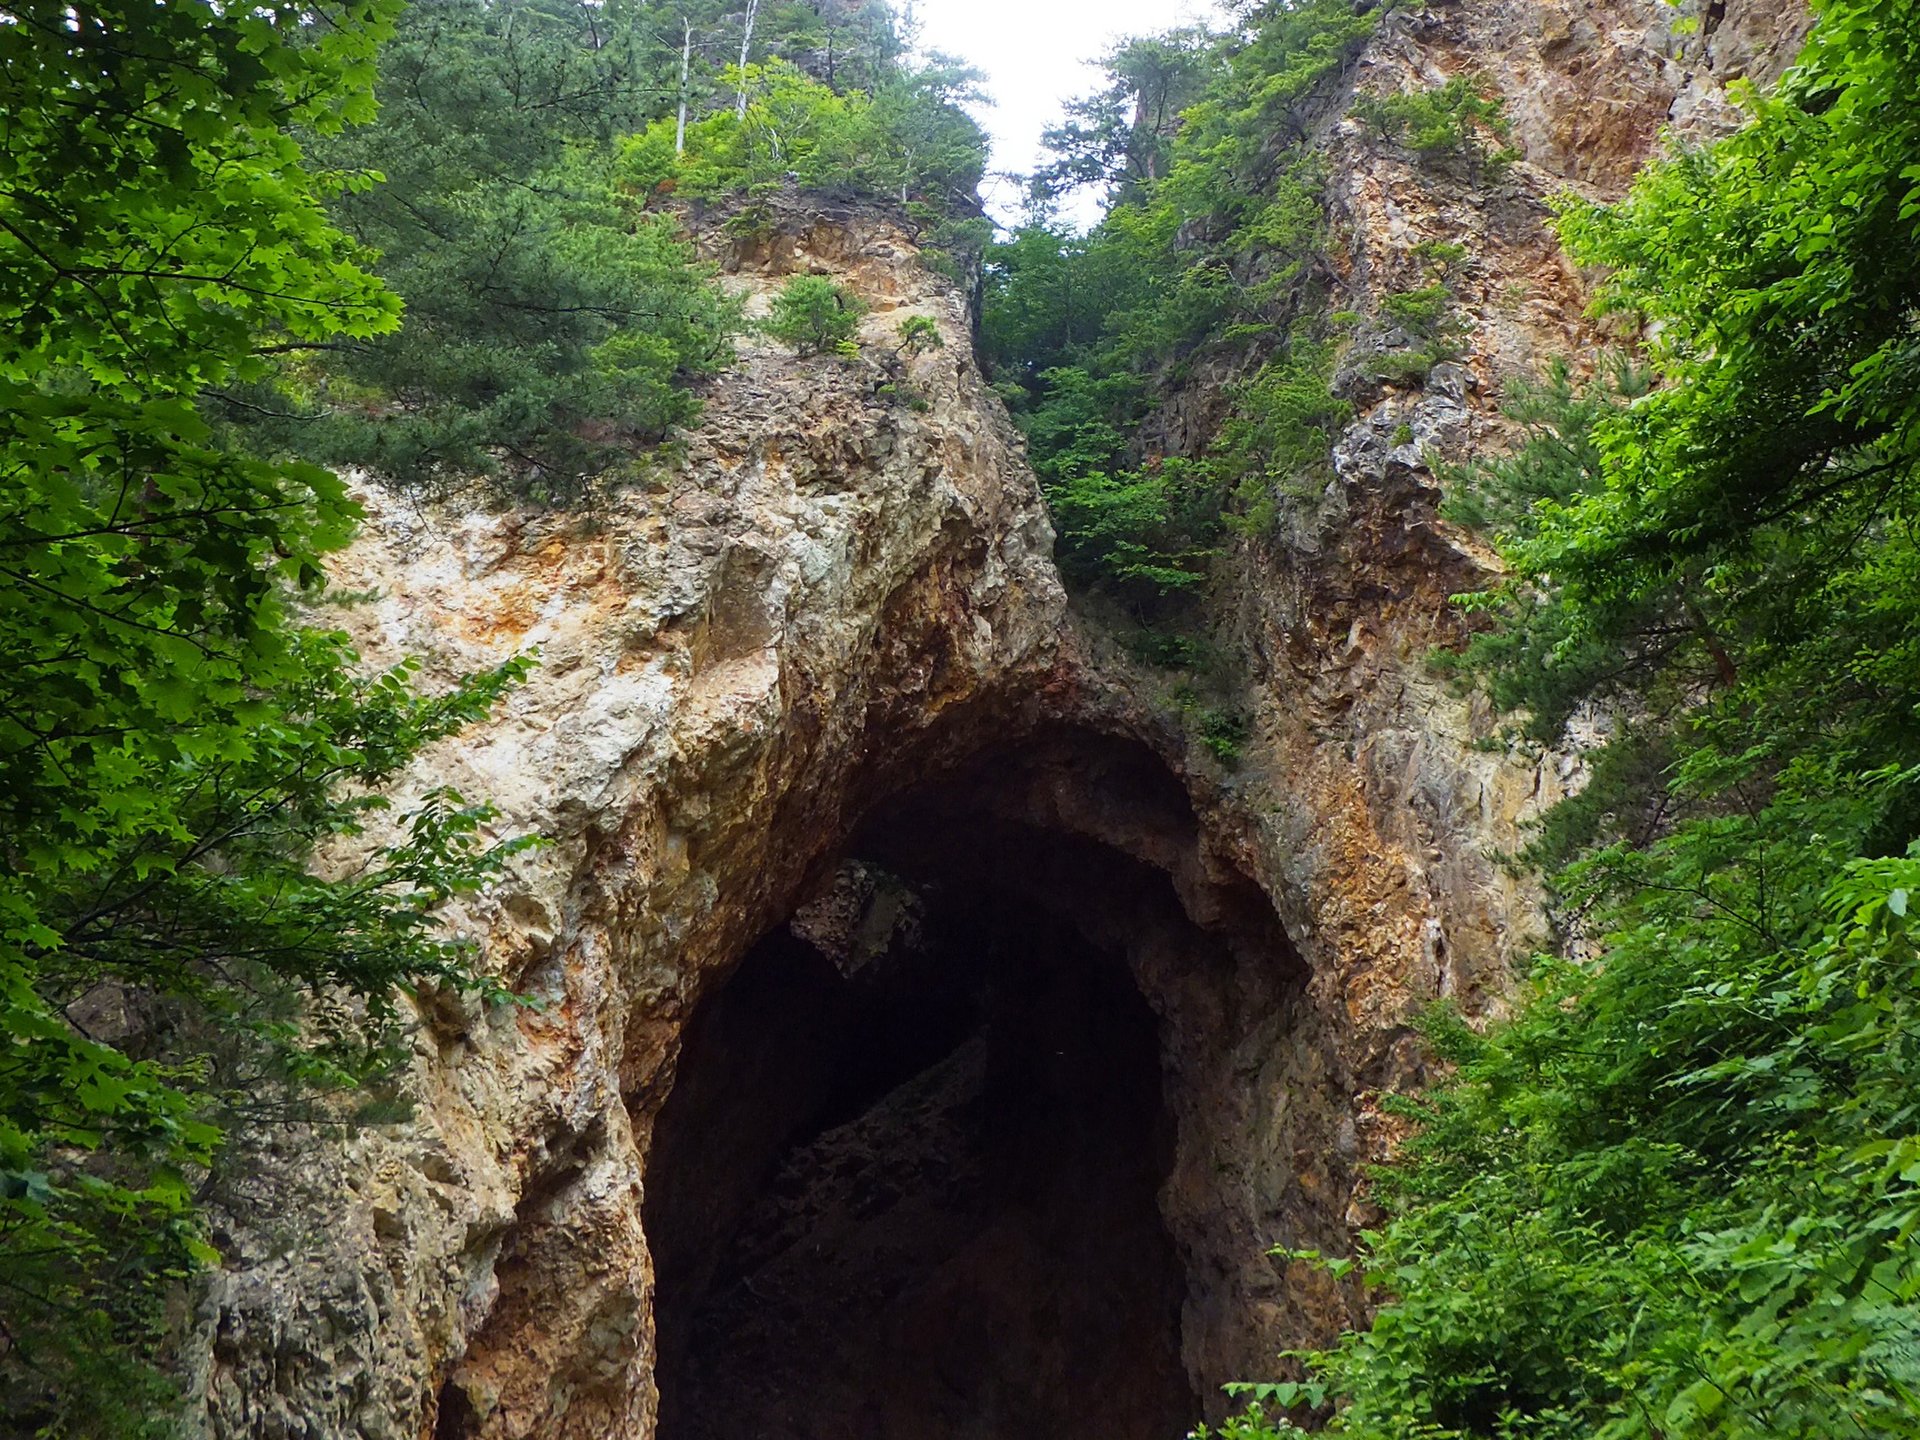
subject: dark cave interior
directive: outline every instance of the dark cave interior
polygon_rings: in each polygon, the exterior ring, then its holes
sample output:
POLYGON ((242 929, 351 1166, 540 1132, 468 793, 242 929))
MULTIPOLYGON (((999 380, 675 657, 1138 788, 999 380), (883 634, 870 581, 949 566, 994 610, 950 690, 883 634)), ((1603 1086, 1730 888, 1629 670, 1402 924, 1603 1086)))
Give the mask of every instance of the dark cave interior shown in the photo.
POLYGON ((1155 1205, 1172 1138, 1162 1097, 1155 1021, 1117 956, 1098 953, 1061 925, 993 895, 924 893, 902 908, 900 933, 850 975, 787 925, 760 944, 696 1020, 654 1146, 673 1187, 650 1190, 648 1223, 657 1250, 662 1440, 906 1440, 910 1437, 1179 1436, 1194 1409, 1179 1359, 1180 1269, 1155 1205))
POLYGON ((1108 846, 1020 815, 949 803, 971 792, 965 780, 895 806, 865 828, 824 893, 763 939, 691 1017, 674 1087, 654 1125, 645 1216, 655 1261, 661 1440, 1176 1440, 1200 1411, 1181 1358, 1187 1280, 1158 1203, 1175 1151, 1175 1120, 1164 1093, 1163 1024, 1137 986, 1125 935, 1173 923, 1192 936, 1167 875, 1108 846))
POLYGON ((644 1220, 654 1260, 660 1440, 1179 1440, 1219 1393, 1221 1259, 1256 1243, 1205 1182, 1218 1145, 1240 1131, 1219 1098, 1242 1088, 1227 1072, 1285 1036, 1303 972, 1263 892, 1230 868, 1207 862, 1186 788, 1142 745, 1069 731, 974 757, 877 803, 804 901, 696 1001, 670 1091, 651 1124, 644 1220))

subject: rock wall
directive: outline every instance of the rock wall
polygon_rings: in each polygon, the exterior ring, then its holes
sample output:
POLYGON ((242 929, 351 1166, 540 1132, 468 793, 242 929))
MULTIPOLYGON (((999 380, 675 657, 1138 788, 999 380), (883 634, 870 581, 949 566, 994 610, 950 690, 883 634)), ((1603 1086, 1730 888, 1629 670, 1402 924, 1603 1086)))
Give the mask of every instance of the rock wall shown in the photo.
POLYGON ((455 920, 534 1005, 484 1010, 450 996, 425 1001, 409 1088, 415 1120, 333 1144, 327 1137, 277 1134, 234 1165, 233 1228, 218 1238, 233 1260, 203 1305, 211 1340, 203 1388, 212 1433, 249 1436, 640 1435, 652 1417, 650 1267, 639 1217, 646 1129, 665 1093, 680 1026, 700 988, 781 920, 865 800, 980 733, 1018 724, 1071 682, 1060 660, 1065 611, 1043 509, 971 358, 963 299, 918 266, 900 228, 870 215, 801 213, 739 255, 736 282, 760 308, 779 274, 804 267, 839 275, 875 304, 866 336, 880 346, 909 312, 935 319, 946 346, 904 366, 926 409, 877 393, 886 376, 749 343, 738 370, 717 386, 682 462, 591 514, 426 510, 369 486, 365 535, 333 572, 339 589, 378 596, 340 612, 372 662, 426 655, 430 679, 537 647, 542 664, 493 722, 424 759, 399 799, 448 783, 500 806, 499 832, 548 835, 511 885, 455 920))
MULTIPOLYGON (((1811 24, 1801 0, 1721 0, 1678 6, 1644 0, 1440 0, 1389 15, 1317 127, 1327 166, 1338 285, 1332 306, 1362 317, 1333 382, 1356 416, 1334 445, 1334 479, 1309 517, 1269 539, 1240 541, 1228 561, 1232 633, 1251 680, 1238 699, 1257 719, 1237 808, 1254 816, 1260 864, 1278 868, 1290 892, 1318 898, 1289 924, 1340 958, 1314 972, 1362 1042, 1351 1082, 1363 1088, 1419 1074, 1394 1018, 1438 995, 1479 1014, 1499 1009, 1515 956, 1541 938, 1535 894, 1491 860, 1540 812, 1583 782, 1578 735, 1562 754, 1486 753, 1494 717, 1445 691, 1425 661, 1432 648, 1458 645, 1467 631, 1448 597, 1481 586, 1494 560, 1473 538, 1440 520, 1432 461, 1498 452, 1515 434, 1499 409, 1504 386, 1564 358, 1580 373, 1629 339, 1588 317, 1589 288, 1562 254, 1551 226, 1551 199, 1565 193, 1612 200, 1665 142, 1708 139, 1737 123, 1734 82, 1768 83, 1793 59, 1811 24), (1351 115, 1354 98, 1432 89, 1464 73, 1502 99, 1514 159, 1504 166, 1418 157, 1351 115), (1466 258, 1449 273, 1457 359, 1400 382, 1370 376, 1366 358, 1411 342, 1381 311, 1386 297, 1433 284, 1432 246, 1462 246, 1466 258)), ((1189 452, 1220 419, 1233 372, 1205 371, 1155 417, 1157 449, 1189 452)))
MULTIPOLYGON (((1272 1245, 1341 1248, 1368 1213, 1360 1171, 1391 1140, 1374 1098, 1426 1075, 1408 1017, 1435 996, 1493 1009, 1539 923, 1532 896, 1492 858, 1579 776, 1576 760, 1484 753, 1490 718, 1440 690, 1421 657, 1458 636, 1445 597, 1474 583, 1486 558, 1436 520, 1424 446, 1460 453, 1503 434, 1495 402, 1504 377, 1597 342, 1546 226, 1545 196, 1568 183, 1614 194, 1669 123, 1702 131, 1726 123, 1725 80, 1778 66, 1804 22, 1784 0, 1716 0, 1703 35, 1674 37, 1656 0, 1460 0, 1389 18, 1353 83, 1380 92, 1478 69, 1505 90, 1522 160, 1497 181, 1427 171, 1332 113, 1325 128, 1342 265, 1356 310, 1411 282, 1420 239, 1465 243, 1466 355, 1412 388, 1346 379, 1359 417, 1338 445, 1333 524, 1232 555, 1231 618, 1255 732, 1238 769, 1222 769, 1183 727, 1163 688, 1070 610, 1051 560, 1052 534, 1016 437, 972 358, 964 296, 919 263, 905 224, 882 212, 787 199, 759 233, 710 244, 755 310, 789 273, 831 274, 870 301, 864 361, 801 360, 751 338, 681 455, 587 514, 422 507, 368 484, 366 532, 335 570, 338 589, 372 595, 337 612, 372 661, 424 655, 429 681, 536 647, 542 664, 493 720, 428 755, 403 781, 401 803, 443 784, 496 802, 501 834, 539 832, 553 841, 452 921, 532 1003, 516 1009, 426 994, 404 1087, 412 1118, 350 1134, 278 1130, 253 1138, 218 1182, 226 1267, 198 1300, 194 1372, 207 1434, 224 1437, 649 1438, 658 1414, 655 1266, 647 1230, 650 1149, 690 1020, 767 936, 833 897, 849 857, 1032 911, 1120 960, 1155 1020, 1171 1134, 1157 1204, 1180 1267, 1178 1354, 1193 1395, 1268 1368, 1278 1348, 1326 1340, 1357 1313, 1358 1295, 1265 1255, 1272 1245), (944 346, 897 355, 899 321, 932 317, 944 346)), ((1166 440, 1205 429, 1222 376, 1168 406, 1166 440)))

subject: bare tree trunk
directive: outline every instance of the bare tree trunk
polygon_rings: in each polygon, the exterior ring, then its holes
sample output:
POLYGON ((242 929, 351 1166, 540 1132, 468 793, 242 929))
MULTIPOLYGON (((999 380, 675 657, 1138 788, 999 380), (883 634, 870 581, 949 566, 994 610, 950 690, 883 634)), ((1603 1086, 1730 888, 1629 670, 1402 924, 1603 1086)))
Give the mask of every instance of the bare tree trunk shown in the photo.
POLYGON ((737 117, 744 121, 748 105, 748 96, 745 73, 750 59, 750 49, 759 7, 759 0, 748 0, 739 65, 740 76, 737 106, 737 117))
POLYGON ((688 114, 691 57, 693 32, 690 18, 683 15, 684 42, 680 80, 678 118, 676 137, 676 156, 684 154, 688 114))

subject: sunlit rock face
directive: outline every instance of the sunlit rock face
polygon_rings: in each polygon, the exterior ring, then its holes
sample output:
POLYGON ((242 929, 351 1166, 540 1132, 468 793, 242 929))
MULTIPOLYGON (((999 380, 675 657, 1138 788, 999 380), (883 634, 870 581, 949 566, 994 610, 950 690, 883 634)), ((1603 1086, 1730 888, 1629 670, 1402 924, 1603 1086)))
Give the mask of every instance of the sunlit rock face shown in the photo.
MULTIPOLYGON (((225 1268, 199 1299, 189 1359, 210 1436, 578 1440, 1173 1436, 1282 1348, 1325 1341, 1360 1314, 1361 1297, 1270 1248, 1343 1249, 1371 1214, 1360 1175, 1391 1141, 1377 1096, 1427 1078, 1410 1018, 1437 997, 1492 1011, 1540 926, 1532 895, 1493 858, 1579 776, 1577 760, 1476 750, 1492 721, 1431 678, 1424 653, 1459 636, 1445 597, 1477 582, 1487 558, 1437 519, 1427 449, 1457 455, 1500 438, 1500 384, 1556 353, 1590 358, 1599 339, 1547 229, 1544 196, 1567 184, 1615 194, 1667 125, 1724 126, 1726 78, 1775 66, 1804 24, 1793 6, 1728 0, 1702 36, 1670 37, 1654 0, 1465 0, 1391 18, 1352 80, 1383 91, 1473 68, 1506 90, 1520 160, 1498 178, 1421 170, 1329 107, 1323 122, 1344 303, 1371 317, 1383 295, 1416 285, 1421 240, 1464 244, 1461 358, 1402 388, 1344 375, 1355 411, 1321 521, 1228 555, 1227 618, 1252 731, 1236 768, 1217 764, 1168 702, 1167 686, 1070 610, 1051 558, 1052 532, 1015 434, 972 357, 966 297, 920 262, 910 228, 887 214, 789 198, 747 239, 703 220, 712 254, 756 310, 791 273, 829 274, 867 299, 866 361, 802 360, 751 336, 683 451, 585 514, 417 505, 368 483, 366 532, 336 568, 343 624, 375 663, 423 655, 429 681, 537 648, 541 666, 494 718, 435 750, 402 779, 398 810, 440 785, 495 801, 498 832, 552 840, 451 921, 531 1003, 518 1009, 423 995, 401 1119, 344 1135, 273 1128, 247 1140, 217 1185, 225 1268), (933 318, 942 348, 896 354, 906 316, 933 318)), ((1170 450, 1206 433, 1231 374, 1202 374, 1158 415, 1146 443, 1170 450)))

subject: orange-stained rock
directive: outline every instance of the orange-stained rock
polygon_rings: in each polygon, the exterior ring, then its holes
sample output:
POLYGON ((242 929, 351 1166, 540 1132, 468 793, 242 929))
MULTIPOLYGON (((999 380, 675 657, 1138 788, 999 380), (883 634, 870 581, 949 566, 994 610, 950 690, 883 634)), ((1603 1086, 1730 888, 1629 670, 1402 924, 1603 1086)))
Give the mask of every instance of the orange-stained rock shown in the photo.
MULTIPOLYGON (((866 361, 800 360, 750 335, 677 461, 583 514, 417 504, 364 480, 367 526, 333 571, 339 591, 373 596, 330 613, 375 664, 423 655, 427 684, 537 648, 541 665, 490 721, 426 754, 398 783, 396 812, 444 785, 498 805, 497 832, 551 838, 449 922, 535 1004, 508 1009, 427 993, 404 1086, 412 1118, 340 1136, 276 1128, 248 1141, 222 1185, 224 1268, 199 1300, 195 1378, 210 1436, 582 1440, 653 1434, 653 1267, 642 1222, 647 1150, 689 1012, 767 930, 825 891, 854 827, 920 782, 991 764, 994 813, 1096 844, 1165 876, 1192 926, 1234 950, 1228 982, 1207 981, 1177 944, 1134 944, 1133 974, 1161 1020, 1180 1133, 1160 1206, 1188 1267, 1182 1355, 1197 1393, 1268 1368, 1277 1349, 1324 1341, 1357 1316, 1358 1293, 1266 1249, 1337 1245, 1372 1218, 1361 1175, 1395 1138, 1378 1096, 1426 1077, 1408 1022, 1436 998, 1494 1013, 1541 925, 1534 892, 1495 863, 1530 818, 1582 780, 1576 752, 1538 757, 1477 749, 1493 717, 1443 690, 1423 657, 1462 634, 1447 597, 1485 577, 1486 552, 1436 519, 1427 447, 1457 456, 1501 441, 1500 384, 1558 354, 1589 362, 1600 340, 1547 227, 1546 197, 1563 187, 1616 195, 1668 125, 1698 136, 1730 123, 1725 80, 1777 71, 1805 27, 1787 0, 1728 0, 1708 34, 1675 38, 1658 0, 1453 0, 1389 18, 1352 81, 1377 94, 1478 71, 1505 95, 1520 161, 1498 178, 1423 169, 1333 109, 1323 124, 1344 305, 1375 318, 1383 295, 1423 284, 1417 244, 1462 243, 1463 357, 1406 388, 1341 376, 1355 409, 1325 500, 1226 557, 1226 610, 1252 733, 1237 768, 1222 769, 1181 721, 1160 677, 1070 610, 1051 557, 1053 535, 1016 435, 973 358, 964 296, 921 263, 906 225, 881 210, 782 198, 765 234, 708 244, 755 314, 789 273, 828 273, 867 298, 866 361), (945 346, 881 368, 908 314, 933 318, 945 346)), ((1158 415, 1144 445, 1190 452, 1218 419, 1227 372, 1203 372, 1158 415)), ((1092 894, 1066 904, 1091 934, 1114 920, 1092 894)))

